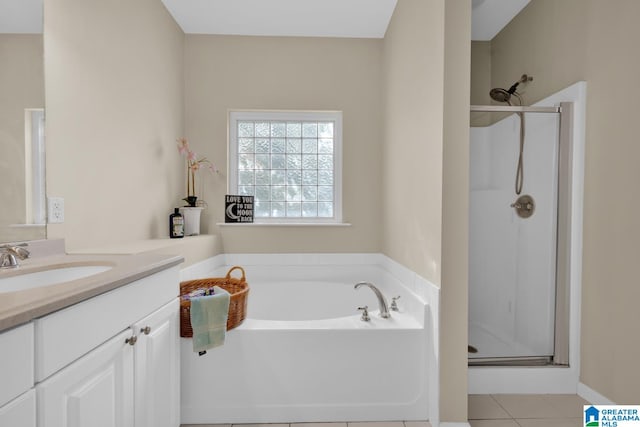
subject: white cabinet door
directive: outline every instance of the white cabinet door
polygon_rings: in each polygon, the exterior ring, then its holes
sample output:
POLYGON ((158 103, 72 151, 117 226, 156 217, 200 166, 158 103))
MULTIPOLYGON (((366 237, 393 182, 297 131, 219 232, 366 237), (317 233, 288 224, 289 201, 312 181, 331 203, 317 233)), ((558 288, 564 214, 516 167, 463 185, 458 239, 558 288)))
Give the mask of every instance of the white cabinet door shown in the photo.
MULTIPOLYGON (((0 407, 24 393, 34 386, 34 330, 33 323, 29 323, 0 333, 0 407)), ((1 423, 0 426, 5 427, 1 423)))
POLYGON ((133 328, 138 337, 135 347, 135 427, 179 427, 180 423, 179 409, 180 405, 180 382, 179 371, 180 367, 179 336, 179 301, 175 299, 134 325, 133 328))
POLYGON ((0 408, 0 426, 15 427, 36 427, 36 405, 35 390, 32 389, 0 408))
POLYGON ((130 329, 121 333, 41 383, 37 385, 38 415, 38 427, 133 427, 134 416, 133 407, 133 375, 134 347, 124 342, 132 333, 130 329))

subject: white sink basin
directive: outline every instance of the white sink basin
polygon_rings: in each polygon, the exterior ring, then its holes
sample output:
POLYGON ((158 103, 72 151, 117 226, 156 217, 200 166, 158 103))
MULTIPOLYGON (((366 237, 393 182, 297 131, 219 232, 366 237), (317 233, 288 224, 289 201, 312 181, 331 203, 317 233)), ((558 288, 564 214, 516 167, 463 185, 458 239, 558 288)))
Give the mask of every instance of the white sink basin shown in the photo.
POLYGON ((0 293, 12 292, 49 286, 83 278, 104 272, 112 268, 112 266, 100 265, 84 265, 80 266, 75 266, 53 267, 46 270, 21 274, 0 278, 0 293))

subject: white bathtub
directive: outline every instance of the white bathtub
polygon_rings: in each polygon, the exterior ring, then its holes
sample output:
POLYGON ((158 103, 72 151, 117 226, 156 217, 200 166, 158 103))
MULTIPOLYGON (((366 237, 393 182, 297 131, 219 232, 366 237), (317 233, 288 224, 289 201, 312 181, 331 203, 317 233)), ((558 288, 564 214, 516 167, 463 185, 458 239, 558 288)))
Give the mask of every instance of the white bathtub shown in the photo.
MULTIPOLYGON (((244 263, 250 288, 248 317, 242 325, 227 334, 225 345, 211 350, 201 358, 192 352, 190 339, 182 339, 182 424, 401 420, 428 420, 427 351, 428 329, 424 326, 427 304, 377 265, 248 265, 244 263), (391 304, 391 297, 400 295, 398 312, 392 312, 391 320, 379 317, 377 298, 369 288, 353 289, 357 281, 369 281, 379 287, 391 304), (369 305, 371 322, 362 322, 357 307, 369 305)), ((225 275, 227 266, 210 272, 212 277, 225 275)))

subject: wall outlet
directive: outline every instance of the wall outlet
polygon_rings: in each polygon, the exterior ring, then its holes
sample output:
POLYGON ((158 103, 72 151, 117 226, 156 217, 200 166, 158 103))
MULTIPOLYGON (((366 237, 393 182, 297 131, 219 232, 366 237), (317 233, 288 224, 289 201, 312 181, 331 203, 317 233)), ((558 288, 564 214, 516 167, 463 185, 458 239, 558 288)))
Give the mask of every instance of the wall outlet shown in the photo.
POLYGON ((48 213, 47 217, 48 223, 64 223, 64 198, 58 197, 48 197, 47 201, 48 213))

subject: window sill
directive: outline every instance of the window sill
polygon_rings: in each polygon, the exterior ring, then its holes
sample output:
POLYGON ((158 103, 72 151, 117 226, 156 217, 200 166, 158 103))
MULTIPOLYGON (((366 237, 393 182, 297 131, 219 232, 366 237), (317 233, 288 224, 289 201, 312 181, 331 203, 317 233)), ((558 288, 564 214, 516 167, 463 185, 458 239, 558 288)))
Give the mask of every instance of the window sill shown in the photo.
POLYGON ((349 223, 296 223, 292 222, 280 223, 273 222, 265 223, 253 222, 255 223, 216 223, 217 226, 224 227, 349 227, 353 224, 349 223))

